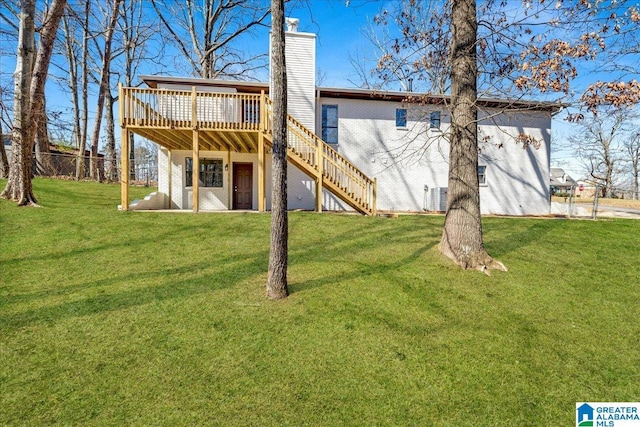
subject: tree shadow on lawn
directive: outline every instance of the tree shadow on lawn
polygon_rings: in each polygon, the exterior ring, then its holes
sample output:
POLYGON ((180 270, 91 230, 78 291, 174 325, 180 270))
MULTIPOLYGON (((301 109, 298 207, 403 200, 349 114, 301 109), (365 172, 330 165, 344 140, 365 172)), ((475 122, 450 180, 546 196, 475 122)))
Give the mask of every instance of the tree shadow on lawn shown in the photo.
MULTIPOLYGON (((174 267, 161 265, 166 259, 159 261, 152 256, 145 262, 152 267, 148 270, 115 275, 59 288, 18 295, 4 302, 3 306, 62 295, 72 297, 76 294, 81 299, 4 316, 0 321, 3 329, 16 329, 35 324, 53 322, 63 319, 125 309, 157 301, 183 298, 227 288, 251 278, 266 276, 269 254, 267 235, 262 250, 249 251, 257 245, 254 241, 238 246, 237 253, 207 255, 206 251, 199 252, 198 257, 207 260, 188 264, 176 257, 174 267), (82 298, 84 292, 104 288, 104 294, 82 298), (186 280, 180 276, 192 273, 186 280), (123 291, 123 286, 135 287, 123 291), (117 290, 110 293, 110 286, 117 290)), ((313 268, 313 264, 319 262, 329 265, 332 274, 301 282, 289 275, 291 294, 350 280, 361 279, 404 269, 421 258, 424 254, 439 243, 441 228, 432 222, 413 218, 403 220, 378 219, 374 222, 366 221, 359 227, 348 227, 347 231, 331 233, 330 226, 316 232, 317 236, 306 236, 290 246, 290 267, 313 268), (330 267, 346 261, 351 264, 345 273, 330 267), (378 252, 373 256, 353 253, 370 251, 378 252)), ((164 233, 145 234, 137 238, 129 238, 101 244, 91 247, 79 247, 64 251, 8 259, 12 264, 63 259, 67 261, 102 251, 144 246, 162 240, 180 241, 180 236, 193 236, 194 224, 185 224, 179 228, 172 227, 164 233)), ((512 236, 505 236, 505 242, 513 242, 512 236)), ((242 237, 235 232, 230 233, 237 239, 242 237)), ((527 230, 523 236, 532 234, 527 230)), ((302 233, 301 229, 293 233, 302 233)))
MULTIPOLYGON (((347 262, 352 264, 349 269, 302 282, 297 282, 295 278, 290 276, 290 292, 295 293, 310 290, 321 286, 370 277, 379 274, 402 270, 419 259, 428 251, 437 247, 440 241, 442 228, 431 222, 423 223, 418 220, 404 224, 388 223, 367 224, 339 235, 335 234, 323 234, 311 239, 314 244, 291 250, 290 257, 294 266, 317 262, 337 265, 347 262), (390 257, 388 261, 381 262, 364 254, 360 256, 352 257, 354 253, 365 251, 384 251, 386 247, 390 249, 395 245, 404 245, 409 251, 401 256, 390 257), (377 232, 381 236, 375 240, 370 237, 377 232)), ((486 247, 494 257, 502 257, 515 252, 520 249, 544 240, 547 235, 562 227, 562 223, 547 219, 531 220, 492 218, 484 228, 486 247)))
POLYGON ((499 259, 522 248, 540 241, 547 235, 557 230, 560 225, 556 220, 542 219, 537 220, 513 218, 491 218, 490 221, 483 221, 483 232, 485 247, 492 257, 499 259), (525 225, 525 221, 530 223, 525 225))
MULTIPOLYGON (((32 309, 17 313, 3 316, 0 320, 0 324, 5 332, 9 329, 15 330, 35 324, 56 322, 64 319, 91 315, 106 312, 120 310, 143 305, 148 303, 183 298, 229 288, 250 277, 265 274, 269 251, 263 251, 249 253, 242 253, 216 259, 215 263, 204 261, 172 268, 164 267, 122 275, 114 275, 108 278, 79 284, 66 288, 61 292, 52 289, 51 293, 71 294, 93 288, 106 288, 105 293, 47 307, 32 309), (109 287, 119 288, 130 284, 136 288, 124 291, 109 292, 109 287), (182 276, 190 273, 196 275, 186 279, 178 280, 182 276)), ((42 298, 50 296, 47 292, 42 298)))
MULTIPOLYGON (((186 224, 180 227, 171 226, 164 232, 155 229, 143 234, 138 238, 132 238, 129 234, 120 239, 114 237, 115 242, 111 241, 100 244, 88 246, 82 244, 91 240, 86 237, 92 234, 82 235, 84 240, 74 242, 78 247, 58 249, 51 251, 43 251, 41 250, 34 254, 23 256, 16 254, 16 256, 9 256, 3 255, 2 261, 4 266, 15 264, 23 262, 27 263, 31 263, 39 261, 49 261, 57 259, 64 260, 80 256, 85 257, 93 253, 97 253, 106 250, 114 250, 120 248, 142 247, 147 244, 154 244, 160 242, 173 242, 178 241, 183 238, 187 239, 194 234, 198 225, 194 224, 186 224)), ((69 224, 81 230, 80 225, 75 223, 69 224)), ((103 224, 102 226, 108 228, 114 224, 103 224)), ((82 227, 83 231, 87 227, 82 227)))
POLYGON ((326 234, 315 236, 314 244, 292 249, 290 256, 292 267, 307 264, 318 263, 336 265, 349 262, 349 271, 338 272, 302 282, 296 282, 295 277, 290 277, 289 285, 291 293, 306 291, 326 285, 357 279, 361 279, 372 276, 402 269, 417 260, 426 252, 438 244, 439 232, 436 237, 432 232, 426 232, 416 237, 415 223, 409 223, 399 228, 397 223, 366 224, 356 229, 352 229, 342 234, 326 234), (376 257, 367 256, 366 251, 373 251, 378 253, 394 245, 404 245, 412 249, 411 252, 399 254, 395 253, 384 262, 380 262, 376 257), (374 233, 378 233, 379 238, 371 238, 374 233), (352 259, 353 254, 358 254, 352 259))
MULTIPOLYGON (((335 284, 339 282, 343 282, 355 279, 364 279, 376 275, 398 270, 415 261, 431 248, 427 246, 422 246, 404 258, 391 262, 382 264, 374 262, 368 263, 360 262, 358 266, 351 269, 348 273, 341 272, 332 275, 310 280, 307 280, 302 283, 297 283, 293 281, 289 283, 290 290, 292 294, 309 290, 327 285, 335 284)), ((329 263, 335 262, 333 261, 326 261, 329 263)))

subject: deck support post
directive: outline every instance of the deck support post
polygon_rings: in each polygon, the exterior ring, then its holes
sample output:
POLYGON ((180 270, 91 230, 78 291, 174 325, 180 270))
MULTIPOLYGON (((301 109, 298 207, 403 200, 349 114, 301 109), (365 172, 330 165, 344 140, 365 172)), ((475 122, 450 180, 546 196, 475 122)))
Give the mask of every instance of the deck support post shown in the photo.
POLYGON ((264 135, 266 131, 266 123, 268 116, 266 109, 266 99, 265 92, 263 89, 260 96, 259 117, 258 150, 258 211, 263 213, 266 209, 266 200, 265 196, 266 192, 266 181, 265 152, 264 135))
POLYGON ((192 174, 192 209, 194 213, 199 213, 199 172, 200 168, 199 159, 199 132, 196 128, 192 131, 193 135, 193 156, 192 167, 193 165, 192 174))
POLYGON ((129 132, 126 126, 122 126, 121 145, 121 168, 120 172, 121 188, 121 211, 127 211, 129 207, 129 132))
POLYGON ((172 208, 172 151, 171 149, 167 149, 167 170, 168 192, 168 204, 167 208, 170 209, 172 208))
POLYGON ((231 151, 227 151, 227 165, 225 169, 227 172, 227 185, 228 189, 227 194, 228 198, 227 203, 227 210, 233 210, 232 193, 233 183, 232 176, 233 170, 231 162, 231 151))
POLYGON ((374 178, 373 181, 373 189, 372 193, 373 201, 372 215, 375 216, 376 216, 377 212, 377 178, 374 178))
POLYGON ((192 123, 192 128, 193 160, 192 164, 193 168, 192 173, 192 208, 194 213, 198 213, 199 209, 199 172, 200 168, 199 159, 199 132, 197 124, 197 98, 196 87, 193 85, 191 98, 192 102, 192 115, 191 119, 192 123))
POLYGON ((324 164, 323 157, 323 148, 321 144, 316 140, 316 159, 318 175, 316 179, 316 211, 322 213, 323 189, 323 175, 324 173, 323 168, 324 164))
POLYGON ((265 183, 266 183, 265 174, 265 156, 264 135, 262 131, 258 134, 258 212, 265 212, 266 199, 265 201, 266 188, 265 183))

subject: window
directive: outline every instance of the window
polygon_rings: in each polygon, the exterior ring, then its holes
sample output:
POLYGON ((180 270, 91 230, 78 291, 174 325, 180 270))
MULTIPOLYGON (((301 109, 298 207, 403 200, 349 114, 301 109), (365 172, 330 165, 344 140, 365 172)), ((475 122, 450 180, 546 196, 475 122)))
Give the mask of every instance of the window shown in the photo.
POLYGON ((396 127, 401 128, 405 128, 407 125, 407 109, 396 109, 396 127))
POLYGON ((440 128, 441 120, 440 111, 435 111, 430 113, 430 128, 434 129, 438 129, 440 128))
POLYGON ((338 105, 322 105, 322 138, 326 143, 331 144, 338 144, 338 105))
POLYGON ((480 185, 485 185, 487 184, 486 175, 486 166, 481 166, 479 165, 477 169, 478 176, 478 180, 480 185))
MULTIPOLYGON (((223 163, 222 159, 206 159, 202 158, 198 160, 200 164, 199 178, 199 182, 202 187, 216 187, 220 188, 223 187, 223 163)), ((186 161, 186 187, 191 187, 193 183, 193 159, 187 156, 186 161)))

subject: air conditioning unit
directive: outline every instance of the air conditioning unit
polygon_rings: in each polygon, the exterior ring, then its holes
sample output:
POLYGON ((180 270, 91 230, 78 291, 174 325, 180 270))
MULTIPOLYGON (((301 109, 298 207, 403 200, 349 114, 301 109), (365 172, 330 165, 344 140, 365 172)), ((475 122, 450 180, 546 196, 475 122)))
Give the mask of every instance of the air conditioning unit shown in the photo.
POLYGON ((446 211, 447 201, 447 195, 448 187, 436 187, 432 188, 429 188, 427 196, 426 211, 439 211, 443 212, 446 211))

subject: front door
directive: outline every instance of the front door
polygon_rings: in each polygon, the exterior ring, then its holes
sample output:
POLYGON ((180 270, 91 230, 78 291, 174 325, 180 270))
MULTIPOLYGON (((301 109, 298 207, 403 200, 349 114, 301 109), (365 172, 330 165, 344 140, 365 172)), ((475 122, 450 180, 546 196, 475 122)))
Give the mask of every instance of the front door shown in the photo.
POLYGON ((252 189, 253 163, 233 163, 233 209, 246 210, 252 209, 252 189))

